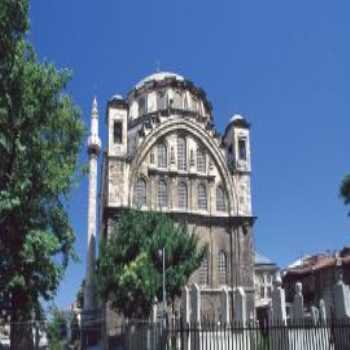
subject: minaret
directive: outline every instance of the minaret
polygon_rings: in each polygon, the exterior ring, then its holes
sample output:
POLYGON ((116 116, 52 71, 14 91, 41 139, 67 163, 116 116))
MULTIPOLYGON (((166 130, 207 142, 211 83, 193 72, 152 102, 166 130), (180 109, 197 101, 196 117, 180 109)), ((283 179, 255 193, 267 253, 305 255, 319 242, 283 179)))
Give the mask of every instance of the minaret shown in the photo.
POLYGON ((88 206, 88 236, 87 265, 84 293, 84 311, 92 310, 96 308, 94 297, 95 291, 94 284, 96 244, 96 228, 97 206, 97 162, 101 146, 101 141, 98 135, 98 113, 96 96, 94 97, 92 105, 90 134, 88 140, 89 172, 88 206))

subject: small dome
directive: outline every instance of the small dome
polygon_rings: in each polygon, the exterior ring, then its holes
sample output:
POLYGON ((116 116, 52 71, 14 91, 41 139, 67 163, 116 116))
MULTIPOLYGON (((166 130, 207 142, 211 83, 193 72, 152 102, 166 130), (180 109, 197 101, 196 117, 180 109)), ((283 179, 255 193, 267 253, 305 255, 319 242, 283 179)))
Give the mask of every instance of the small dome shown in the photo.
POLYGON ((121 96, 123 95, 118 94, 114 94, 116 95, 111 96, 109 100, 109 101, 116 100, 121 100, 125 99, 121 96))
POLYGON ((238 114, 234 114, 230 119, 230 123, 231 122, 238 120, 244 120, 244 117, 242 115, 238 114))
POLYGON ((140 81, 136 84, 136 89, 140 88, 141 87, 147 82, 152 81, 154 80, 159 81, 163 80, 167 78, 175 78, 176 80, 183 81, 184 79, 184 77, 178 74, 170 72, 157 72, 146 77, 140 81))

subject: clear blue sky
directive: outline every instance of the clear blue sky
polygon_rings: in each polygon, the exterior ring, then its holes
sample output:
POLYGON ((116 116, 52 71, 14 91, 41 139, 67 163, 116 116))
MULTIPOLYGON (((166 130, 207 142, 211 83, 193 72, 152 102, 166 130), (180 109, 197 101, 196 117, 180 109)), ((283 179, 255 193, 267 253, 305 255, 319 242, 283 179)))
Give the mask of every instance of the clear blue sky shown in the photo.
MULTIPOLYGON (((104 122, 106 100, 114 93, 126 94, 137 81, 156 70, 156 62, 160 61, 161 70, 175 71, 192 80, 206 91, 213 105, 216 125, 221 132, 231 115, 236 112, 242 113, 252 124, 253 182, 253 210, 258 219, 255 227, 256 243, 259 250, 284 267, 302 254, 337 249, 350 242, 350 219, 346 215, 346 209, 338 197, 339 184, 343 175, 350 171, 349 157, 350 103, 350 28, 349 24, 350 2, 346 0, 329 1, 311 0, 279 1, 223 0, 219 1, 179 0, 174 1, 154 0, 143 1, 93 0, 34 0, 31 5, 31 39, 41 59, 45 58, 59 67, 70 67, 75 74, 68 89, 82 109, 85 122, 88 123, 92 96, 96 94, 99 102, 102 127, 102 134, 106 132, 104 122)), ((56 299, 58 305, 65 306, 72 302, 85 271, 87 204, 87 182, 85 178, 73 193, 69 202, 69 211, 77 236, 76 248, 82 262, 69 267, 56 299)), ((81 161, 87 161, 85 151, 81 161)))

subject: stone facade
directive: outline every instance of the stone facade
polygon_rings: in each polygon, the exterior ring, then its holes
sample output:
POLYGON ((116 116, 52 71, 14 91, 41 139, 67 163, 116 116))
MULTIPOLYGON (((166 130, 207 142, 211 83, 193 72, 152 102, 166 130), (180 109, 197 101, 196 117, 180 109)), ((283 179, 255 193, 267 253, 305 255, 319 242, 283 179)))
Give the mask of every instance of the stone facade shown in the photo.
POLYGON ((196 284, 201 291, 202 299, 202 317, 214 318, 218 319, 221 311, 221 291, 224 286, 232 293, 232 286, 236 288, 241 287, 246 296, 247 303, 246 312, 249 318, 254 312, 254 237, 252 228, 254 221, 252 214, 250 180, 251 168, 250 131, 248 122, 238 115, 231 118, 222 136, 215 129, 211 106, 204 91, 179 75, 171 73, 156 73, 139 82, 129 93, 125 99, 118 95, 113 96, 108 102, 106 120, 108 132, 108 144, 104 153, 102 169, 101 221, 101 236, 108 237, 111 233, 112 218, 125 208, 136 208, 140 210, 152 210, 165 212, 179 222, 186 222, 209 248, 209 254, 202 267, 191 276, 189 285, 196 284))

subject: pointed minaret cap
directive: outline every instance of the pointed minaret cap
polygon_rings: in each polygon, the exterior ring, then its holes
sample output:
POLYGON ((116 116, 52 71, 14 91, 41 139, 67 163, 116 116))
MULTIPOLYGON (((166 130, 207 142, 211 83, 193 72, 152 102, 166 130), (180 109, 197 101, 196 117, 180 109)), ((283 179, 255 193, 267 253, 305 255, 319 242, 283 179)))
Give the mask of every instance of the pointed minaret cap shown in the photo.
POLYGON ((97 100, 96 96, 94 96, 92 104, 91 115, 91 120, 90 135, 88 139, 88 154, 93 153, 98 155, 100 151, 101 147, 101 141, 99 137, 98 128, 98 107, 97 100))
POLYGON ((96 117, 94 116, 98 117, 98 107, 97 100, 96 96, 94 96, 92 104, 91 115, 92 117, 96 117))

